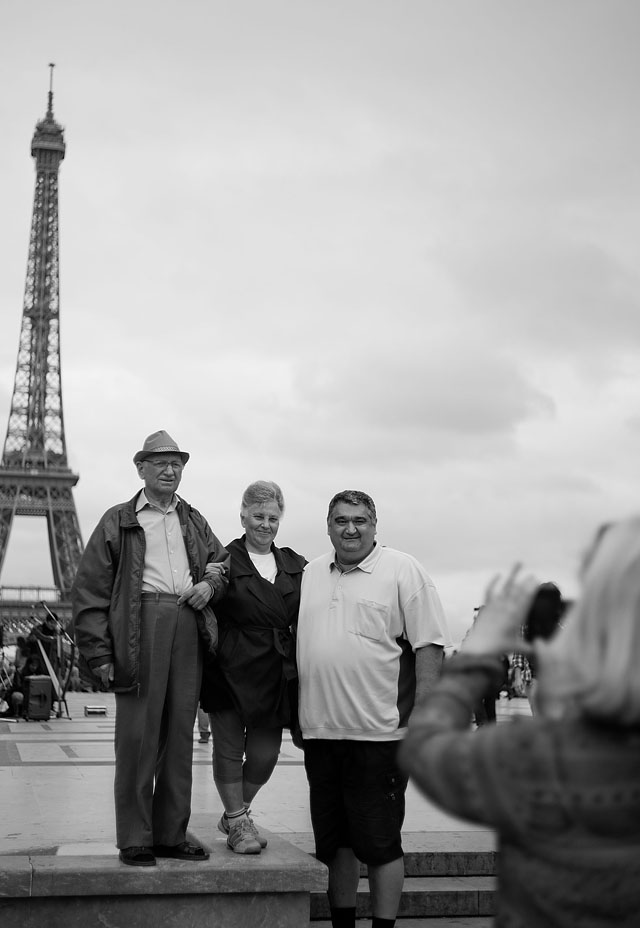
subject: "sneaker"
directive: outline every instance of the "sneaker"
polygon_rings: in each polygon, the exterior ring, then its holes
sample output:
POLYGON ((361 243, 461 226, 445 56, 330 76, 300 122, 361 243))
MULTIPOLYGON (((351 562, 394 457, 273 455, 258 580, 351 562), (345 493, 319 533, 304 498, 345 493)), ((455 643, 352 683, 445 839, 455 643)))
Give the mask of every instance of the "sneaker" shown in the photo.
POLYGON ((267 840, 258 830, 253 820, 247 812, 247 818, 252 832, 255 838, 260 845, 261 849, 266 848, 267 844, 267 840))
MULTIPOLYGON (((268 841, 258 830, 253 820, 247 812, 246 816, 252 833, 262 849, 266 848, 268 841)), ((229 822, 224 812, 217 826, 219 831, 226 835, 229 835, 229 822)))
POLYGON ((231 825, 227 839, 227 846, 234 852, 240 854, 260 854, 261 850, 260 844, 256 839, 247 818, 243 817, 240 821, 231 825))

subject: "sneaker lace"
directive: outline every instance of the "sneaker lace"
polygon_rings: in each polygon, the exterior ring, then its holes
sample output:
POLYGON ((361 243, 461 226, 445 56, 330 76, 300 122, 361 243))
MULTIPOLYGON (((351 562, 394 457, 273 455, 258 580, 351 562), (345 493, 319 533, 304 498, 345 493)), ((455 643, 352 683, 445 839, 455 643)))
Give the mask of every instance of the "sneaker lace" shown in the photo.
POLYGON ((252 828, 252 824, 249 819, 244 817, 238 822, 233 824, 230 829, 232 836, 232 840, 236 835, 238 840, 249 834, 251 837, 253 833, 252 828))
POLYGON ((247 814, 246 818, 249 829, 253 834, 257 836, 258 832, 257 826, 251 817, 247 814))

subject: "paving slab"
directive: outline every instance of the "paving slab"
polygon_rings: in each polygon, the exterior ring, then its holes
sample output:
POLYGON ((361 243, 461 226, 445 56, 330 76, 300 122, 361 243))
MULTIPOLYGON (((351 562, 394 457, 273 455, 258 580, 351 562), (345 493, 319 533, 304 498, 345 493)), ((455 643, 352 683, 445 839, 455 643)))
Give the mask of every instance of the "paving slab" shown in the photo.
MULTIPOLYGON (((71 716, 31 722, 0 720, 0 855, 49 852, 53 849, 62 856, 75 856, 77 846, 86 845, 86 853, 96 857, 98 845, 116 855, 113 799, 115 700, 113 694, 99 694, 99 704, 105 706, 107 715, 84 716, 84 708, 98 703, 94 694, 70 693, 67 700, 71 716)), ((280 758, 272 777, 254 801, 253 814, 258 827, 299 842, 301 834, 308 848, 312 829, 308 809, 308 789, 301 753, 285 734, 280 758)), ((406 847, 412 846, 413 836, 429 850, 442 843, 441 834, 458 835, 456 842, 483 850, 492 839, 492 832, 443 813, 409 784, 406 800, 407 811, 403 834, 406 847)), ((200 744, 194 726, 192 822, 201 815, 207 816, 201 838, 205 841, 215 838, 215 824, 222 810, 211 776, 211 744, 200 744)), ((530 714, 526 700, 502 700, 498 705, 498 722, 517 714, 530 714)))
MULTIPOLYGON (((326 904, 326 868, 315 859, 302 754, 286 735, 274 775, 255 800, 252 815, 270 843, 262 854, 248 859, 231 853, 216 825, 222 809, 211 775, 211 744, 200 744, 194 726, 192 812, 189 835, 210 849, 210 861, 200 863, 160 860, 155 868, 132 868, 122 865, 117 856, 113 800, 115 700, 112 694, 99 694, 107 714, 85 714, 85 707, 97 704, 90 694, 68 694, 69 716, 34 722, 0 720, 0 922, 4 928, 82 928, 91 923, 146 928, 151 921, 159 928, 214 925, 218 928, 297 928, 308 924, 310 906, 321 918, 326 904), (143 908, 134 901, 144 895, 143 908)), ((403 928, 428 928, 435 914, 458 912, 454 917, 433 919, 442 928, 486 928, 493 910, 493 880, 486 875, 494 868, 495 838, 493 832, 448 815, 427 801, 410 783, 406 796, 407 815, 402 837, 407 855, 407 882, 403 905, 403 928)), ((525 701, 498 704, 498 722, 529 711, 525 701)), ((363 879, 359 909, 366 911, 368 885, 363 879)))

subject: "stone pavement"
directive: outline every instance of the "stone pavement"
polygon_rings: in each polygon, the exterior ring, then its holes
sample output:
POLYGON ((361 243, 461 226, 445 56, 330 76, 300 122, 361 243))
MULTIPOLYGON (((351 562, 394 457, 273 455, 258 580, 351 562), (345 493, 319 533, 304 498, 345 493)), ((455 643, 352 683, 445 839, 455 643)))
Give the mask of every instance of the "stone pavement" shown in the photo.
MULTIPOLYGON (((62 856, 116 854, 113 798, 115 698, 112 694, 69 693, 67 701, 71 717, 28 722, 0 719, 0 855, 51 854, 62 856), (85 715, 85 706, 106 706, 107 715, 85 715)), ((257 825, 306 849, 312 849, 307 786, 301 753, 285 736, 279 761, 271 779, 255 800, 253 812, 257 825)), ((404 832, 406 846, 437 845, 439 832, 454 836, 463 845, 486 844, 492 833, 444 814, 409 786, 407 794, 407 811, 404 832)), ((213 784, 210 763, 211 745, 198 743, 198 731, 194 727, 192 817, 192 827, 196 836, 210 846, 225 839, 214 827, 222 808, 213 784)), ((514 714, 529 714, 527 701, 501 699, 498 706, 498 722, 514 714)))

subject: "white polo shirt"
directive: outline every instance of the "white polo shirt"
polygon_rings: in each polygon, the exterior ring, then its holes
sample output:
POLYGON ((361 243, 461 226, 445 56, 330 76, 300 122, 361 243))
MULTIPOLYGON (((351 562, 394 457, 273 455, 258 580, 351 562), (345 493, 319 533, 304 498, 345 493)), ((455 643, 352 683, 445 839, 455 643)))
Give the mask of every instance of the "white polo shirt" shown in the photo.
POLYGON ((416 559, 402 552, 376 545, 371 553, 357 566, 343 573, 337 565, 334 553, 321 556, 307 565, 303 576, 297 640, 297 656, 300 687, 300 723, 304 738, 366 740, 399 740, 403 737, 415 690, 415 650, 428 644, 449 645, 445 615, 434 584, 416 559))

